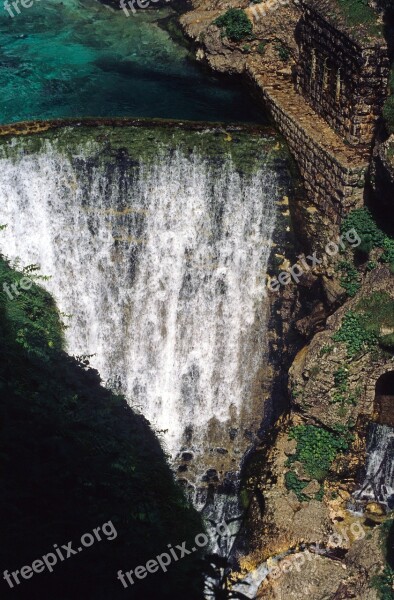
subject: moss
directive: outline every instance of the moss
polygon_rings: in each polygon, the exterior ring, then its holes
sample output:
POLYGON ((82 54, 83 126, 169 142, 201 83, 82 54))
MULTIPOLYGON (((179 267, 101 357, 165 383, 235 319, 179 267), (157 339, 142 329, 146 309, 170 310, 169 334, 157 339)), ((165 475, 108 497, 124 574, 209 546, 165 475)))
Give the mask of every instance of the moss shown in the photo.
POLYGON ((346 23, 349 27, 357 29, 364 27, 367 33, 372 36, 380 36, 383 34, 382 29, 378 22, 378 15, 371 7, 368 0, 337 0, 337 4, 346 23))
POLYGON ((276 50, 281 61, 285 62, 289 62, 288 61, 290 57, 290 53, 287 47, 283 45, 283 43, 278 41, 275 45, 275 50, 276 50))
POLYGON ((262 162, 276 170, 282 166, 284 160, 290 172, 292 162, 284 140, 268 127, 246 127, 242 125, 226 125, 210 123, 176 122, 166 122, 158 120, 136 120, 135 125, 122 124, 122 120, 117 120, 112 127, 100 123, 95 126, 82 122, 80 126, 64 124, 40 134, 17 138, 17 144, 14 137, 0 137, 0 158, 13 158, 22 152, 36 154, 43 151, 49 141, 53 147, 73 161, 82 147, 85 155, 98 162, 113 163, 114 157, 120 154, 123 160, 129 162, 131 168, 137 168, 141 163, 145 166, 155 162, 169 148, 178 149, 187 155, 194 152, 212 165, 212 168, 219 167, 230 157, 236 170, 248 174, 256 172, 261 166, 262 162), (231 134, 232 142, 228 142, 227 132, 231 134))

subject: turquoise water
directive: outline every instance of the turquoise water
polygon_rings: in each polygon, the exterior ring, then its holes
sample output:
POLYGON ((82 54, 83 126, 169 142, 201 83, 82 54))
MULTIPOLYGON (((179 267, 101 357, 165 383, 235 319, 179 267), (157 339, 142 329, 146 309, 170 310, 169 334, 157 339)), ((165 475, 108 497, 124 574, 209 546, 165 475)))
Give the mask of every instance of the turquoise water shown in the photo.
POLYGON ((168 10, 157 11, 140 11, 137 17, 126 17, 123 11, 113 11, 94 0, 66 0, 62 2, 50 0, 35 0, 31 8, 23 8, 11 18, 0 0, 0 82, 1 90, 0 123, 7 123, 23 120, 83 116, 127 116, 173 118, 178 119, 262 122, 264 118, 239 89, 203 72, 190 58, 187 49, 171 40, 167 32, 158 26, 158 20, 169 14, 168 10))

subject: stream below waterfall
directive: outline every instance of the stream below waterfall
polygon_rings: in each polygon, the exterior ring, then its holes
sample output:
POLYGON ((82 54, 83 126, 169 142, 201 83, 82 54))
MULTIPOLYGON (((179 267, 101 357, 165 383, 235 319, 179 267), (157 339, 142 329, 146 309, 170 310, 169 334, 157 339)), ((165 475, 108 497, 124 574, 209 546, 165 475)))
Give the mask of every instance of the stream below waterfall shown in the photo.
POLYGON ((365 470, 365 475, 359 489, 353 494, 357 504, 364 504, 368 502, 376 502, 381 504, 389 510, 394 510, 394 428, 387 425, 373 424, 369 426, 367 445, 367 458, 365 470))

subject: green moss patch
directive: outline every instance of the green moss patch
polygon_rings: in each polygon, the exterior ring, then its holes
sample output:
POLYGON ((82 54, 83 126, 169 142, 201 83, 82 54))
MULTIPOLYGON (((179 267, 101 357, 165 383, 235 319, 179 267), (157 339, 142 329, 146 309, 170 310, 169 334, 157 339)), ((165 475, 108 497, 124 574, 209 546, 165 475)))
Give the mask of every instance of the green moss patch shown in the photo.
POLYGON ((344 19, 347 26, 353 29, 359 29, 361 26, 370 36, 380 36, 383 34, 382 29, 378 21, 378 14, 372 9, 368 0, 337 0, 337 4, 344 19))

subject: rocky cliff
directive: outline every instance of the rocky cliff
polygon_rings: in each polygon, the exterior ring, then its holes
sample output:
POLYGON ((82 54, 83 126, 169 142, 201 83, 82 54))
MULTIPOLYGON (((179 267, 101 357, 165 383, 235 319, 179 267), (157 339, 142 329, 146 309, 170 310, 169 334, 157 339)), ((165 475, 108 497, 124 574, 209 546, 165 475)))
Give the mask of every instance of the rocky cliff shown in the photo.
POLYGON ((285 340, 296 331, 305 341, 290 367, 288 396, 281 401, 286 408, 263 442, 245 462, 243 498, 248 515, 231 557, 238 588, 250 598, 303 598, 306 594, 313 600, 353 598, 371 600, 393 597, 393 563, 390 512, 394 506, 385 486, 377 501, 369 501, 360 491, 371 472, 371 441, 375 428, 393 426, 394 389, 392 385, 394 316, 393 275, 393 244, 388 219, 394 179, 392 139, 387 140, 381 117, 388 84, 389 50, 384 35, 382 15, 364 3, 355 14, 341 1, 264 2, 193 0, 193 9, 181 16, 182 27, 194 44, 197 58, 219 72, 243 77, 258 102, 263 102, 286 139, 297 164, 306 194, 291 203, 290 209, 300 245, 320 259, 287 290, 293 314, 286 328, 285 340), (226 27, 220 17, 230 9, 241 9, 252 26, 243 39, 226 27), (353 228, 357 248, 340 247, 340 238, 353 228), (374 217, 362 207, 370 205, 374 217))

